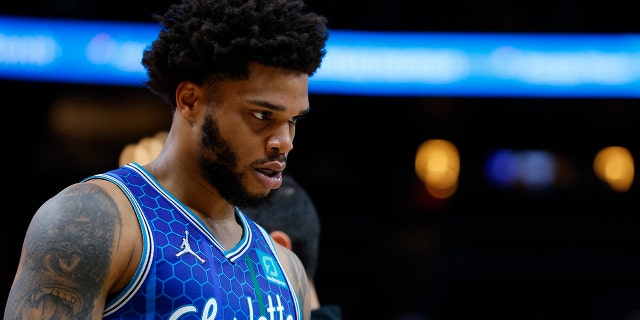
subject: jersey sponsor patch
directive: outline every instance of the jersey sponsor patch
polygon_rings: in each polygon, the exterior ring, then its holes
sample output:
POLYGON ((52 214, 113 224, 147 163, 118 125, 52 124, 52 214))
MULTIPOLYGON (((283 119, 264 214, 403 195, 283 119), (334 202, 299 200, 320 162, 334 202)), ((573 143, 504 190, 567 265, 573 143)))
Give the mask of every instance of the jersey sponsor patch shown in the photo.
POLYGON ((279 268, 276 260, 273 256, 266 253, 260 250, 256 250, 260 261, 260 265, 264 272, 264 273, 269 281, 283 287, 287 287, 286 282, 284 276, 279 268))

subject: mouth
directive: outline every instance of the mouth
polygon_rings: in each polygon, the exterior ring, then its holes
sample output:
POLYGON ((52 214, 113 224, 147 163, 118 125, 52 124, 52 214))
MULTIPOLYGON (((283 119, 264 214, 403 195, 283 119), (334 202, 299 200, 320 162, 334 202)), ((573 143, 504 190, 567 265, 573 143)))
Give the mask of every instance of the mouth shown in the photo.
POLYGON ((269 177, 274 177, 280 173, 281 171, 277 170, 279 171, 263 168, 259 168, 255 170, 269 177))
POLYGON ((256 171, 265 176, 272 178, 276 177, 281 174, 284 170, 286 166, 286 162, 282 161, 272 161, 270 162, 264 163, 259 166, 256 166, 255 169, 256 171))
POLYGON ((282 182, 282 173, 287 165, 283 162, 271 162, 255 168, 255 172, 257 173, 257 177, 261 184, 265 187, 269 189, 275 189, 279 188, 282 182))
POLYGON ((79 298, 74 294, 61 288, 53 287, 46 287, 31 296, 31 305, 46 306, 49 308, 53 306, 58 306, 60 307, 48 310, 57 314, 76 314, 80 311, 79 298))

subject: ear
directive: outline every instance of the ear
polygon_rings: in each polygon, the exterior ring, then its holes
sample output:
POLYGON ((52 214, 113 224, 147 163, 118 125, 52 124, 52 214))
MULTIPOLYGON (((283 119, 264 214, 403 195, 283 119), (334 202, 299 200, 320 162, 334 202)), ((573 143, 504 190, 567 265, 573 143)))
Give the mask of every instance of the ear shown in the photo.
POLYGON ((270 233, 271 238, 277 243, 291 250, 292 248, 292 243, 290 237, 284 232, 279 230, 275 230, 270 233))
POLYGON ((200 87, 189 81, 182 81, 178 86, 176 90, 176 113, 178 113, 186 120, 190 123, 194 123, 197 118, 197 114, 201 111, 199 110, 202 106, 202 96, 201 98, 202 91, 200 87))

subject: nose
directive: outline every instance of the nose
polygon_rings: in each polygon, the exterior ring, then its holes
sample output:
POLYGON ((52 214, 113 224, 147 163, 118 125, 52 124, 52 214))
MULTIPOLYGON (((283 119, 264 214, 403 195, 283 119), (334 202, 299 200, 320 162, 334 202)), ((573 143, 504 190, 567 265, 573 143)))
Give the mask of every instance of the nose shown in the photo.
POLYGON ((278 128, 269 138, 267 142, 267 152, 275 152, 281 154, 286 154, 293 149, 293 141, 295 133, 295 126, 288 123, 278 127, 278 128))

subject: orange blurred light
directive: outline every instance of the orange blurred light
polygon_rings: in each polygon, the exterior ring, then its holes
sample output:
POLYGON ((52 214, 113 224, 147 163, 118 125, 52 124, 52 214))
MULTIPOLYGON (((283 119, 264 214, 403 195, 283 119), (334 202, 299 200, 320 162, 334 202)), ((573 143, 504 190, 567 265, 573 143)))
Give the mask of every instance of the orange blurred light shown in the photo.
POLYGON ((634 160, 629 150, 624 147, 618 146, 612 146, 601 149, 597 154, 594 160, 593 165, 594 171, 598 178, 606 183, 614 190, 618 192, 625 192, 629 190, 634 180, 634 160))
POLYGON ((446 140, 440 139, 433 139, 423 142, 418 148, 415 160, 415 170, 418 177, 424 183, 429 193, 433 196, 439 198, 446 198, 451 196, 457 188, 460 166, 460 159, 458 151, 454 144, 446 140))
POLYGON ((122 165, 132 162, 136 162, 142 165, 148 164, 158 156, 166 139, 168 133, 165 130, 157 133, 152 137, 144 137, 134 144, 129 144, 122 149, 119 159, 119 164, 122 165))

